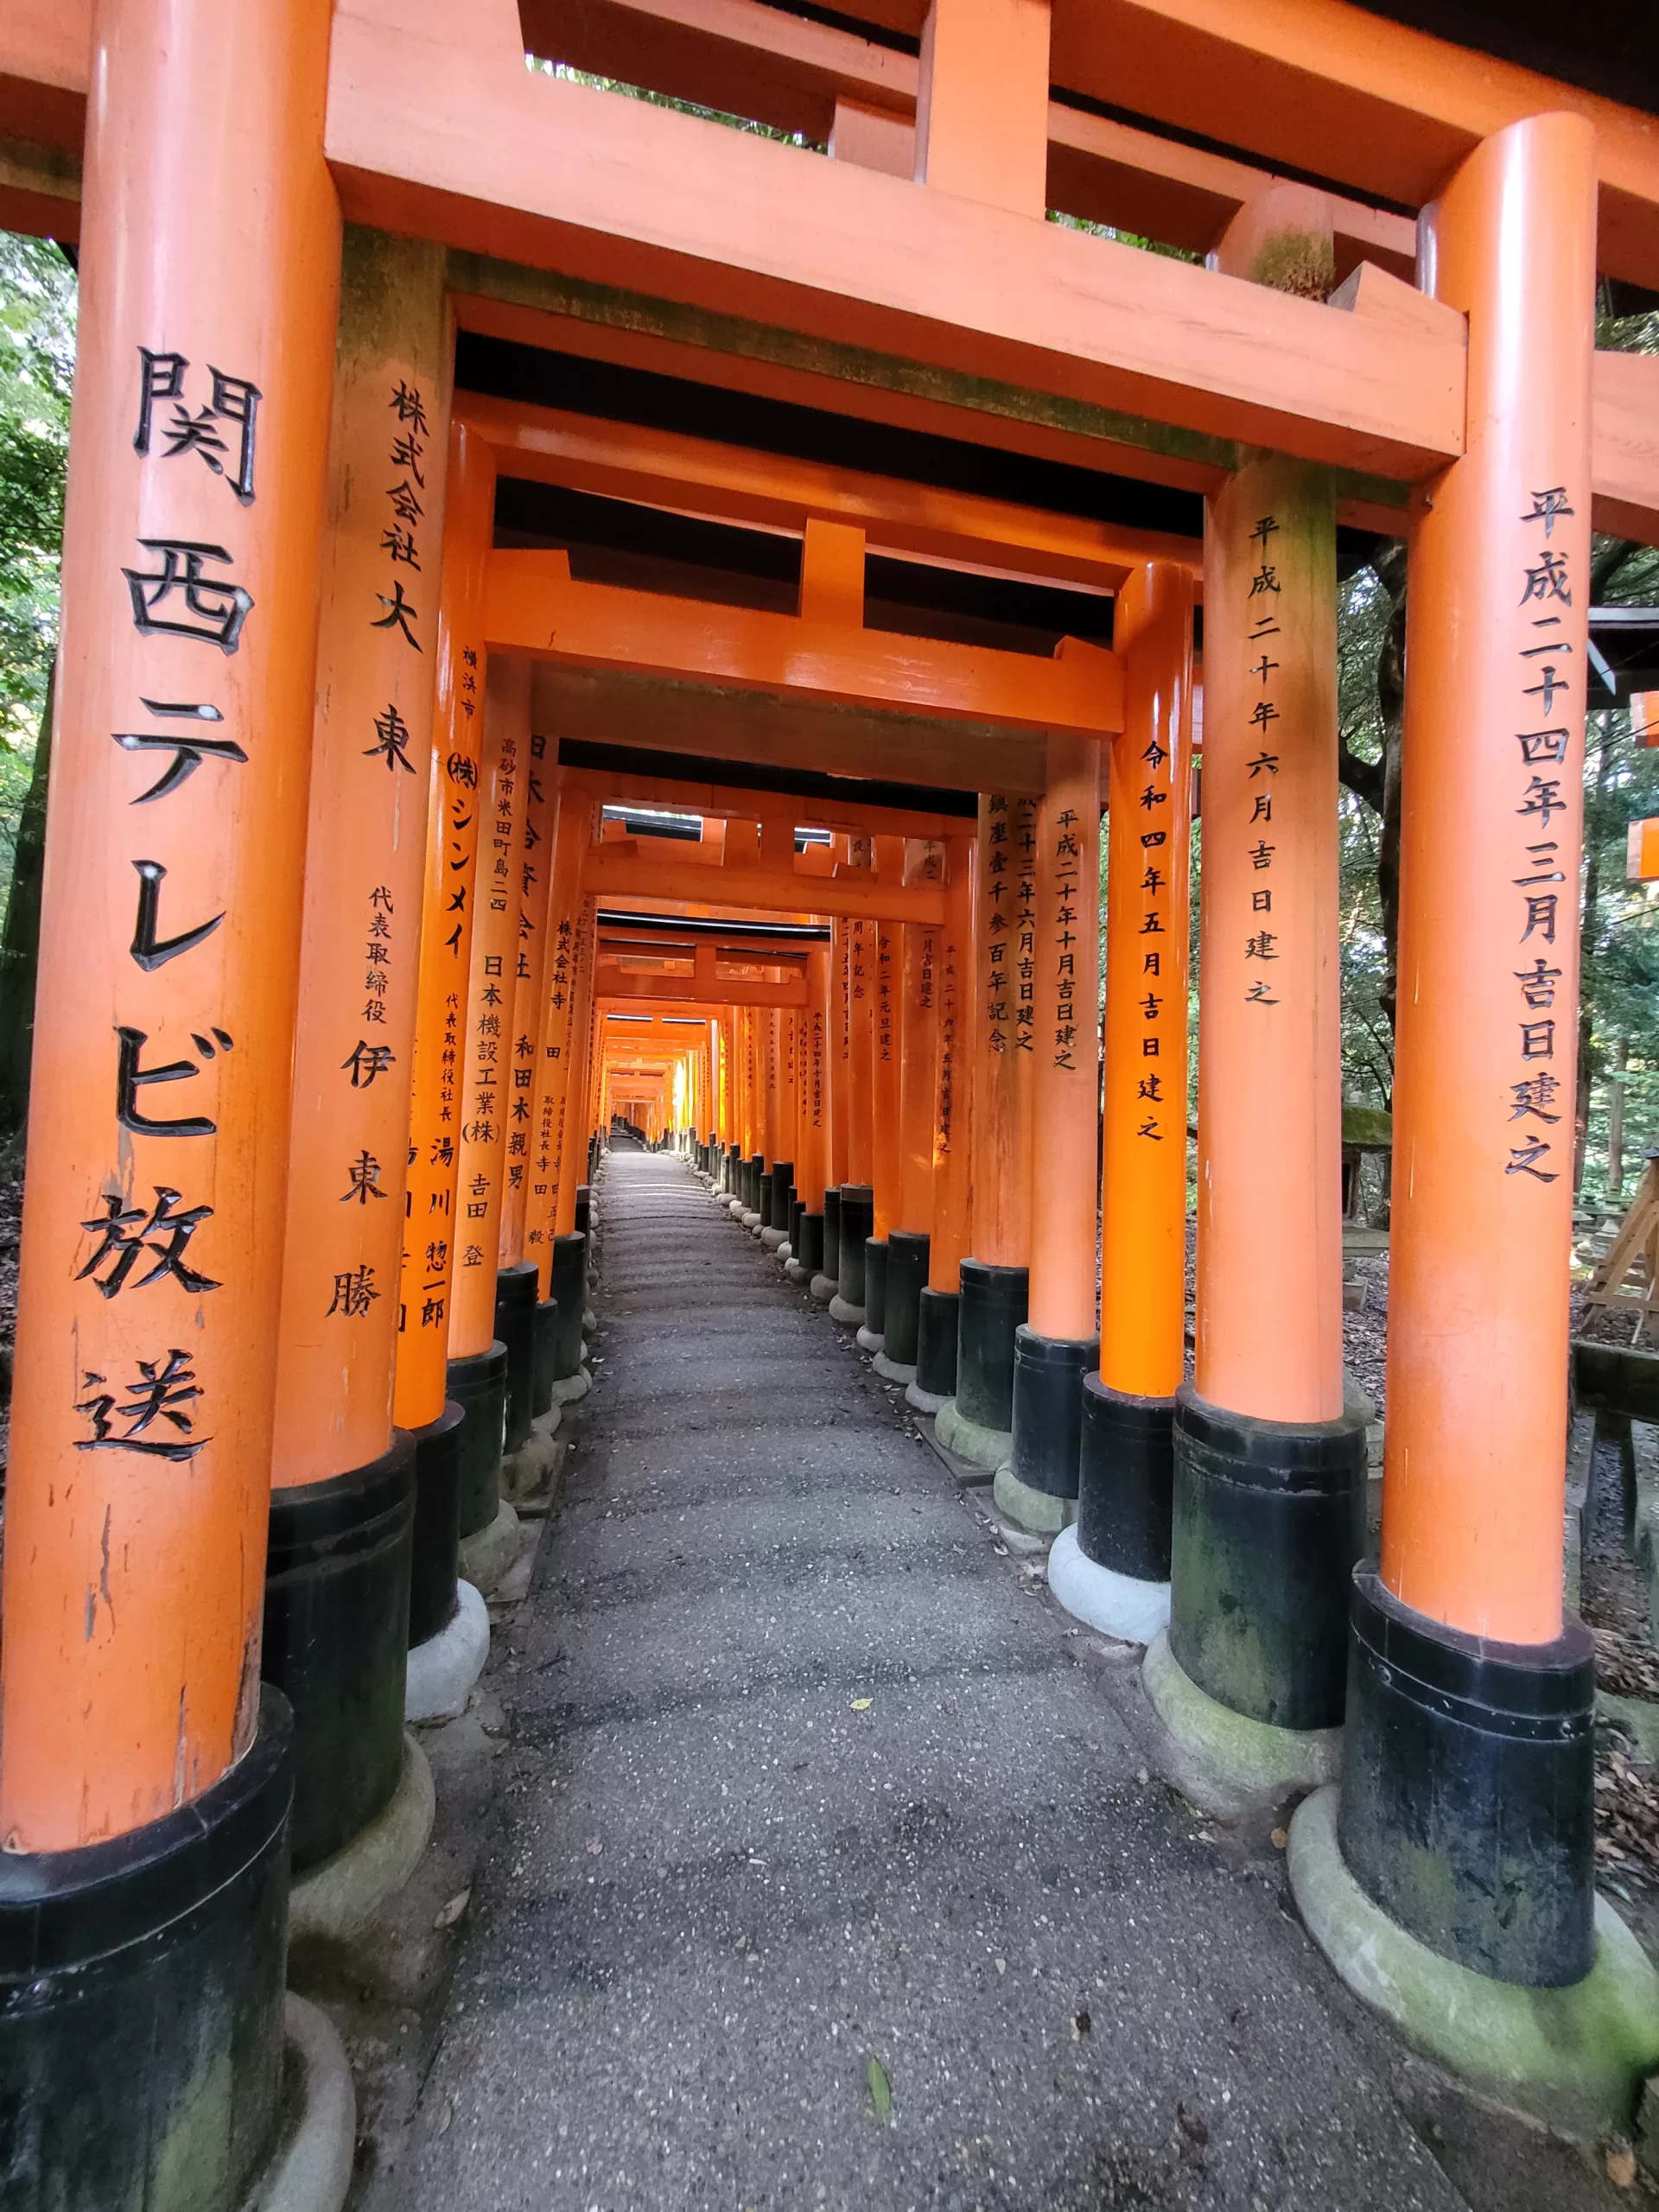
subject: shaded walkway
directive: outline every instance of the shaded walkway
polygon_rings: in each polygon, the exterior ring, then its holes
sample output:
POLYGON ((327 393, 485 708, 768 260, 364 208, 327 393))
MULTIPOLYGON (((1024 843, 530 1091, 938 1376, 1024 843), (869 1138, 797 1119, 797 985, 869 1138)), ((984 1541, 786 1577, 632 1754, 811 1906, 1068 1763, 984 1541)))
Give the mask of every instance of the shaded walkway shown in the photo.
POLYGON ((1280 1904, 1283 1861, 1265 1840, 1216 1839, 1143 1772, 1128 1678, 1107 1674, 1044 1592, 1025 1590, 947 1474, 837 1331, 725 1217, 677 1160, 627 1152, 605 1166, 601 1360, 566 1498, 548 1531, 501 1688, 513 1731, 499 1834, 478 1894, 414 2139, 372 2202, 432 2212, 600 2207, 1024 2206, 1431 2207, 1549 2201, 1506 2184, 1482 2145, 1489 2195, 1455 2190, 1394 2101, 1402 2063, 1354 2010, 1280 1904), (891 2124, 877 2120, 868 2072, 874 2054, 891 2081, 891 2124))

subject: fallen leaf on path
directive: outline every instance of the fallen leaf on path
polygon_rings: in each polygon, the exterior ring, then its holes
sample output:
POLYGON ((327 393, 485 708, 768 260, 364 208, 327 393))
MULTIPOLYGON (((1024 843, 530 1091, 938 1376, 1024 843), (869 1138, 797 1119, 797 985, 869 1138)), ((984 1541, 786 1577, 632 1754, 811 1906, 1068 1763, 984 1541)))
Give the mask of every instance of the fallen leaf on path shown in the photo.
POLYGON ((873 2054, 868 2059, 867 2081, 876 2117, 884 2122, 889 2121, 891 2107, 891 2091, 887 2075, 880 2061, 873 2054))
POLYGON ((1271 1831, 1270 1840, 1274 1849, 1282 1851, 1287 1848, 1287 1831, 1281 1827, 1275 1827, 1271 1831))
POLYGON ((1637 2176, 1637 2164, 1633 2152, 1628 2145, 1619 2142, 1609 2149, 1605 2155, 1605 2170, 1611 2181, 1619 2189, 1630 2189, 1635 2185, 1637 2176))
POLYGON ((442 1930, 454 1925, 465 1911, 470 1900, 471 1890, 469 1885, 454 1895, 442 1906, 435 1916, 432 1924, 435 1930, 442 1930))
POLYGON ((851 1710, 856 1713, 865 1712, 872 1707, 874 1700, 869 1696, 851 1700, 851 1710))

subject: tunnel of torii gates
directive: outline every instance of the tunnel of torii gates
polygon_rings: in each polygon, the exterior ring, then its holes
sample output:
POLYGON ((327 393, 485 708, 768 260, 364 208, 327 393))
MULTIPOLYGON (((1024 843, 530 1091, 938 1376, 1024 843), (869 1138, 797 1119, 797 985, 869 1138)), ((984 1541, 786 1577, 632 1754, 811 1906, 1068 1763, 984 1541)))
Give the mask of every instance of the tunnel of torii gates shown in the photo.
POLYGON ((1592 1883, 1592 1645, 1562 1600, 1581 767, 1592 526, 1656 540, 1659 361, 1593 351, 1596 276, 1659 287, 1659 161, 1650 71, 1621 105, 1585 11, 1490 55, 1332 0, 1243 10, 1204 0, 870 0, 880 35, 739 1, 560 8, 497 0, 14 0, 0 19, 0 221, 79 243, 81 287, 5 1537, 0 1785, 0 2094, 8 2204, 235 2205, 271 2138, 283 2040, 284 1937, 364 1845, 431 1792, 404 1721, 475 1675, 519 1489, 584 1369, 588 1167, 613 1116, 679 1149, 995 1484, 1005 1517, 1046 1537, 1063 1601, 1146 1652, 1147 1694, 1192 1758, 1304 1798, 1291 1833, 1294 1891, 1333 1966, 1421 2046, 1524 2109, 1617 2122, 1659 2051, 1654 1976, 1592 1883), (1381 533, 1408 537, 1411 560, 1387 1436, 1379 1556, 1367 1555, 1363 1427, 1344 1403, 1340 1297, 1336 612, 1338 573, 1381 533), (1200 603, 1203 741, 1196 1340, 1185 1364, 1189 874, 1200 603), (525 67, 525 51, 798 132, 823 154, 525 67), (1050 206, 1185 248, 1184 261, 1044 219, 1050 206), (1102 1033, 1099 829, 1108 820, 1102 1033))

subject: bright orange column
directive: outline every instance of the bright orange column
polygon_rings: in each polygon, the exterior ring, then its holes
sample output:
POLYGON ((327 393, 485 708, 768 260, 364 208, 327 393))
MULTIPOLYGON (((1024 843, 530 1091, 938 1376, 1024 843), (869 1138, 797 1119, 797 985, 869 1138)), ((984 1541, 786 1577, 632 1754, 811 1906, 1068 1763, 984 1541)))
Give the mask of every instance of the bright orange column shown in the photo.
POLYGON ((567 791, 558 805, 552 855, 547 947, 543 973, 543 1013, 532 1103, 531 1173, 525 1230, 525 1251, 539 1266, 541 1298, 552 1296, 552 1246, 557 1232, 566 1122, 582 1117, 573 1103, 573 1028, 577 985, 582 860, 591 839, 591 806, 567 791))
POLYGON ((976 1163, 972 1194, 973 1256, 990 1267, 1023 1268, 1029 1263, 1031 1230, 1031 1105, 1036 1005, 1036 803, 1029 799, 981 793, 977 829, 976 972, 972 1013, 976 1163))
MULTIPOLYGON (((1302 1423, 1334 1421, 1342 1412, 1340 1142, 1334 499, 1327 473, 1279 456, 1253 455, 1210 501, 1206 522, 1196 1389, 1211 1404, 1260 1418, 1302 1423)), ((1168 799, 1145 810, 1149 822, 1170 810, 1168 799)))
POLYGON ((437 250, 353 229, 345 240, 327 556, 323 569, 272 1472, 275 1487, 304 1485, 372 1465, 390 1448, 428 819, 447 432, 448 330, 437 250))
POLYGON ((1114 644, 1126 656, 1125 729, 1110 743, 1101 1205, 1100 1376, 1108 1389, 1147 1399, 1172 1399, 1182 1381, 1185 1360, 1189 899, 1192 593, 1190 572, 1174 563, 1151 563, 1128 577, 1116 603, 1114 644))
MULTIPOLYGON (((938 976, 941 932, 931 925, 906 924, 903 931, 903 1055, 900 1108, 902 1170, 899 1221, 904 1229, 926 1234, 931 1221, 933 1205, 933 1137, 938 976)), ((944 855, 942 847, 929 848, 936 880, 944 872, 944 855)))
POLYGON ((552 925, 553 855, 559 809, 556 763, 549 759, 550 742, 543 734, 530 734, 520 855, 514 883, 516 938, 511 1078, 504 1081, 506 1167, 499 1236, 499 1265, 505 1268, 537 1258, 537 1253, 524 1251, 531 1158, 535 1131, 535 1099, 546 1009, 550 931, 552 925))
POLYGON ((435 676, 435 721, 429 808, 394 1401, 397 1425, 413 1431, 440 1419, 445 1407, 450 1304, 457 1246, 456 1168, 466 1107, 466 1017, 474 932, 480 810, 486 793, 481 773, 486 657, 482 632, 482 583, 493 524, 495 474, 488 448, 462 424, 451 429, 435 676))
POLYGON ((850 981, 852 922, 838 917, 832 922, 830 1077, 830 1105, 829 1185, 836 1188, 850 1179, 849 1154, 853 1115, 850 1074, 851 1044, 850 981))
POLYGON ((1032 1096, 1032 1159, 1029 1326, 1042 1336, 1069 1340, 1093 1339, 1096 1329, 1096 1197, 1098 1077, 1098 1006, 1099 747, 1093 739, 1050 734, 1048 781, 1039 825, 1036 1014, 1032 1096))
POLYGON ((902 931, 899 925, 881 920, 869 925, 874 939, 874 1039, 872 1158, 875 1236, 885 1239, 899 1221, 903 1161, 901 1121, 902 1029, 902 931))
POLYGON ((849 925, 848 946, 849 1039, 848 1093, 849 1105, 846 1182, 859 1185, 871 1185, 874 1169, 873 1122, 875 1041, 875 923, 860 919, 849 925))
POLYGON ((1589 434, 1594 219, 1594 136, 1580 118, 1557 114, 1514 126, 1478 149, 1446 189, 1436 221, 1438 295, 1470 316, 1469 448, 1414 507, 1402 862, 1399 1020, 1382 1576, 1417 1611, 1479 1636, 1523 1644, 1548 1642, 1561 1630, 1561 1548, 1579 964, 1578 924, 1590 513, 1589 434))
POLYGON ((475 923, 461 1059, 461 1096, 449 1357, 469 1359, 488 1351, 494 1338, 496 1273, 512 1059, 512 1012, 517 940, 517 868, 528 766, 530 685, 528 664, 498 658, 490 662, 485 691, 475 923))
POLYGON ((962 1260, 965 1256, 969 1212, 972 1115, 971 1058, 968 1046, 972 967, 974 843, 970 838, 947 839, 946 919, 938 938, 932 1132, 932 1194, 929 1274, 929 1287, 955 1294, 962 1260))
POLYGON ((321 531, 336 322, 339 215, 321 147, 330 15, 321 0, 242 10, 103 0, 95 14, 81 238, 82 298, 64 550, 58 729, 47 845, 6 1525, 0 1835, 13 1850, 61 1850, 123 1834, 200 1796, 249 1745, 255 1731, 321 531))
POLYGON ((804 1024, 804 1043, 803 1141, 797 1163, 796 1184, 805 1211, 822 1216, 828 1166, 830 1095, 827 1043, 830 1018, 831 948, 828 943, 813 943, 807 957, 808 1007, 804 1024))
POLYGON ((570 1038, 571 1065, 567 1081, 556 1220, 558 1235, 575 1234, 577 1189, 585 1179, 588 1141, 598 1113, 594 1088, 598 1057, 595 1046, 596 1013, 594 986, 595 952, 595 901, 590 897, 583 899, 577 919, 575 992, 570 1038))

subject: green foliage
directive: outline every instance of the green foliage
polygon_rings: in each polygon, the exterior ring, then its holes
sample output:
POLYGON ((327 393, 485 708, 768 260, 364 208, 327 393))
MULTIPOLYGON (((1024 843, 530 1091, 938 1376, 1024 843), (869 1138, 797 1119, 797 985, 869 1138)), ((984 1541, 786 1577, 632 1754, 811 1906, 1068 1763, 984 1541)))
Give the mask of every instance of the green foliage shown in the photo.
POLYGON ((75 339, 76 277, 60 249, 49 242, 0 232, 0 899, 10 873, 12 851, 57 639, 59 565, 75 339))
MULTIPOLYGON (((1349 1100, 1382 1109, 1391 1109, 1394 1077, 1393 1032, 1380 995, 1389 967, 1377 874, 1382 822, 1377 810, 1344 787, 1339 799, 1339 948, 1344 1095, 1349 1100)), ((1374 571, 1367 567, 1340 588, 1338 601, 1338 727, 1343 748, 1364 762, 1381 763, 1384 731, 1376 673, 1392 611, 1391 600, 1374 571)))

